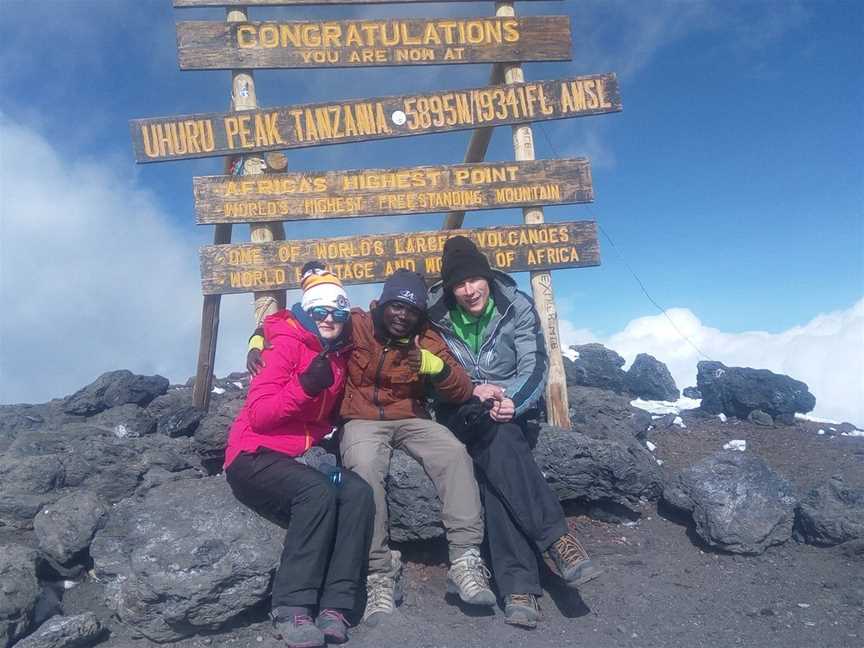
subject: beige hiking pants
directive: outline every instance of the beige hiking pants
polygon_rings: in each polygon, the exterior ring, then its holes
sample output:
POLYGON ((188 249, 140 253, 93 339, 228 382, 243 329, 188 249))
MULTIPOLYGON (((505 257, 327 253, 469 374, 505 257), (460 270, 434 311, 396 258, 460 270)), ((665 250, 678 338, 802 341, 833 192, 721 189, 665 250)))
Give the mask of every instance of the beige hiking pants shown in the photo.
POLYGON ((388 542, 388 513, 386 500, 385 481, 393 448, 401 449, 419 462, 434 484, 442 504, 442 522, 445 528, 451 562, 470 547, 480 545, 483 539, 482 509, 472 461, 464 446, 446 427, 431 420, 412 418, 391 421, 351 420, 344 425, 340 447, 343 465, 361 477, 372 487, 375 506, 373 534, 369 558, 369 573, 388 573, 393 569, 388 542))

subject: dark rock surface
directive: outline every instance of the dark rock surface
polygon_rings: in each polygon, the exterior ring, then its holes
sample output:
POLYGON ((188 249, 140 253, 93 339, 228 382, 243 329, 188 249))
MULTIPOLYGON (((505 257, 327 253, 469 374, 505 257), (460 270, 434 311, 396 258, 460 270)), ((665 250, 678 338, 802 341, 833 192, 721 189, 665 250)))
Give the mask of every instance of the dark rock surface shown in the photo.
POLYGON ((613 438, 598 439, 573 431, 543 425, 534 452, 535 460, 560 500, 575 500, 616 504, 635 510, 641 501, 657 499, 662 491, 662 474, 653 456, 631 436, 628 442, 613 438))
POLYGON ((210 411, 202 420, 195 431, 193 445, 208 473, 213 474, 221 472, 229 429, 234 420, 242 408, 244 403, 243 395, 237 393, 227 394, 223 397, 216 399, 211 403, 210 411))
POLYGON ((831 546, 855 540, 864 540, 864 488, 855 489, 846 485, 841 477, 834 477, 823 484, 811 490, 799 504, 795 527, 796 539, 812 544, 823 546, 831 546))
POLYGON ((148 376, 136 375, 126 369, 104 373, 92 383, 67 398, 63 410, 69 414, 91 416, 110 408, 129 403, 145 406, 168 389, 169 381, 160 375, 148 376))
POLYGON ((105 582, 106 602, 122 620, 150 639, 163 642, 218 628, 236 616, 261 603, 267 596, 270 578, 279 560, 285 531, 246 508, 235 500, 223 477, 210 477, 197 480, 165 483, 152 489, 140 499, 127 499, 114 507, 104 528, 98 532, 91 546, 96 576, 105 582))
POLYGON ((625 389, 625 372, 621 369, 626 361, 616 352, 596 343, 570 347, 580 354, 577 359, 572 361, 566 358, 564 360, 566 381, 568 386, 586 386, 621 392, 625 389))
POLYGON ((756 409, 748 413, 747 420, 753 424, 765 427, 773 427, 774 423, 774 419, 770 415, 763 411, 758 409, 756 409))
POLYGON ((0 544, 0 647, 5 648, 27 633, 32 622, 34 612, 40 592, 40 587, 37 580, 35 567, 36 553, 33 549, 17 544, 0 544))
POLYGON ((390 518, 390 539, 397 542, 424 540, 441 536, 445 533, 441 520, 441 504, 434 485, 418 462, 400 450, 395 450, 392 455, 388 476, 386 481, 388 507, 390 518))
POLYGON ((78 490, 59 499, 54 503, 43 508, 35 518, 33 524, 35 533, 40 549, 52 559, 62 564, 66 564, 74 560, 88 549, 95 533, 101 526, 108 512, 106 504, 94 493, 84 490, 78 490))
POLYGON ((722 451, 682 471, 666 486, 662 497, 671 506, 692 513, 695 532, 709 545, 729 552, 745 554, 758 554, 764 552, 767 547, 785 542, 791 538, 796 501, 791 484, 775 474, 761 458, 745 452, 722 451))
POLYGON ((815 397, 809 392, 806 384, 781 374, 776 374, 768 370, 737 367, 728 367, 718 362, 703 361, 698 363, 697 384, 702 396, 701 408, 713 414, 722 413, 745 420, 752 410, 759 409, 773 417, 810 412, 815 406, 815 397))
POLYGON ((54 616, 43 623, 35 632, 16 644, 16 648, 86 648, 99 642, 105 634, 104 629, 94 613, 89 612, 78 615, 72 616, 54 616))
POLYGON ((109 431, 118 438, 147 436, 156 432, 157 426, 157 420, 149 414, 147 410, 136 404, 124 404, 104 411, 93 417, 89 422, 94 426, 109 431))
POLYGON ((701 399, 702 395, 698 388, 694 386, 690 386, 684 388, 682 392, 683 396, 689 398, 697 399, 701 399))
POLYGON ((648 354, 639 353, 626 374, 625 379, 625 387, 629 392, 638 397, 647 400, 677 401, 680 397, 680 393, 671 374, 665 364, 648 354))

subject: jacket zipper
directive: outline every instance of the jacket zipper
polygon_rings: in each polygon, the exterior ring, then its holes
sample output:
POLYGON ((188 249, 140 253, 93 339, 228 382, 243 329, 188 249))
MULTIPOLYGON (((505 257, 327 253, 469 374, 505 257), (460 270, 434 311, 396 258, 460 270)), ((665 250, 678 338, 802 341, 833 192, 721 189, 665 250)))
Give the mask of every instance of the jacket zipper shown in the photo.
POLYGON ((388 349, 385 345, 376 372, 374 381, 373 402, 379 408, 379 419, 384 421, 384 409, 381 405, 378 397, 379 393, 379 383, 383 366, 388 349))

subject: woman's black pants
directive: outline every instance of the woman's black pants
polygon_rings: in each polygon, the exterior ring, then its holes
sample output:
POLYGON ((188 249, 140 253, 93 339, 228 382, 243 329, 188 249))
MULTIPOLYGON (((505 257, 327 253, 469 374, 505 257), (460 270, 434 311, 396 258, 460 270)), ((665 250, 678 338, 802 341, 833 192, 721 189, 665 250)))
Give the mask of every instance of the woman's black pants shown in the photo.
POLYGON ((285 454, 264 449, 251 453, 240 453, 226 470, 227 480, 236 498, 250 508, 287 529, 280 564, 273 581, 271 607, 315 607, 348 610, 354 609, 368 558, 374 512, 372 491, 366 482, 350 471, 343 469, 342 483, 339 487, 332 485, 324 474, 297 461, 285 454))

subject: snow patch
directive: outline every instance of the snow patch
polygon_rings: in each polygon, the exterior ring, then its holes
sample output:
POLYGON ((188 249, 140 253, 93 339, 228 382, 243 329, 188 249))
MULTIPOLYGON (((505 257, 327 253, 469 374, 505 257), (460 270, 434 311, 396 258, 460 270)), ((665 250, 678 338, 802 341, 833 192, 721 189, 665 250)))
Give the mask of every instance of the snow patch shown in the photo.
POLYGON ((646 441, 646 445, 647 449, 651 452, 654 452, 656 449, 656 445, 649 441, 646 441))
POLYGON ((674 420, 673 421, 673 425, 679 426, 680 428, 685 429, 686 429, 686 425, 684 424, 683 420, 680 416, 676 416, 674 420))
POLYGON ((840 433, 842 436, 853 437, 864 437, 864 431, 860 430, 852 430, 854 431, 840 433))
POLYGON ((735 439, 730 441, 722 446, 724 450, 731 450, 746 451, 746 440, 735 439))
POLYGON ((212 392, 217 394, 221 394, 225 393, 225 389, 217 386, 212 387, 212 392))
POLYGON ((718 416, 719 420, 724 423, 727 421, 727 416, 723 413, 721 412, 718 416))
POLYGON ((825 430, 823 429, 819 429, 817 432, 818 435, 825 435, 825 430))
POLYGON ((631 406, 641 409, 655 415, 660 416, 667 414, 680 414, 681 411, 695 409, 699 407, 701 403, 701 399, 695 399, 686 397, 682 397, 675 402, 667 401, 643 400, 641 398, 631 401, 631 406))

